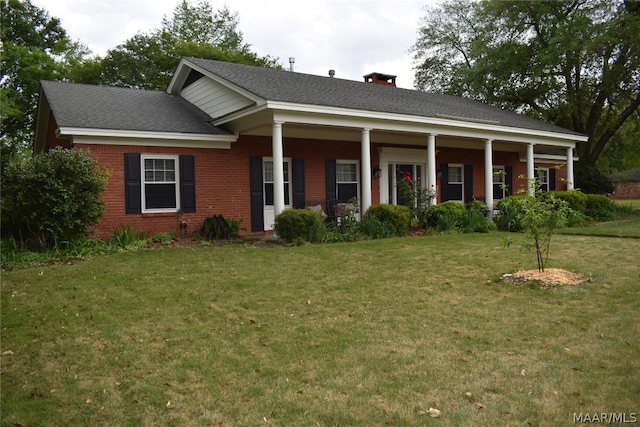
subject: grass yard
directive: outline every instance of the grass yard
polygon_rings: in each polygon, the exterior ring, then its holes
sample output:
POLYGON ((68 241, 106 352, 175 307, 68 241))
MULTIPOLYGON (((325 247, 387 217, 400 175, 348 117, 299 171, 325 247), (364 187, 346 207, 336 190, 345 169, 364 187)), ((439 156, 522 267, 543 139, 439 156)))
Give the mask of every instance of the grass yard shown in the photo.
POLYGON ((625 206, 629 206, 636 209, 640 209, 640 199, 613 199, 613 201, 616 205, 625 206))
POLYGON ((613 221, 601 222, 596 223, 587 227, 577 227, 565 228, 558 230, 558 233, 566 234, 592 236, 632 238, 640 239, 640 216, 627 217, 629 218, 618 219, 613 221))
POLYGON ((503 425, 562 426, 574 423, 574 413, 625 413, 627 418, 640 414, 640 239, 561 235, 553 237, 549 266, 580 272, 591 279, 586 284, 542 290, 532 284, 517 286, 501 281, 501 274, 536 267, 535 253, 501 246, 505 233, 452 234, 297 247, 262 247, 239 245, 151 249, 102 256, 68 264, 32 266, 2 272, 1 425, 46 426, 318 426, 488 426, 503 425), (427 415, 430 407, 441 411, 438 419, 427 415))

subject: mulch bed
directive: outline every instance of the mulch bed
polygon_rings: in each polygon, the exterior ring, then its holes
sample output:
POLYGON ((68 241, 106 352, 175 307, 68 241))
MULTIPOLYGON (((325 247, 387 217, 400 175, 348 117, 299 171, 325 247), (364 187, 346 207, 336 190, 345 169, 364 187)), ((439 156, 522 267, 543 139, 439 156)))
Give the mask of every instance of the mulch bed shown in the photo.
POLYGON ((518 285, 525 284, 530 282, 539 283, 541 288, 546 289, 558 286, 573 286, 581 284, 587 280, 583 275, 561 269, 553 268, 548 268, 543 271, 535 270, 523 270, 510 274, 504 274, 502 277, 506 282, 518 285))

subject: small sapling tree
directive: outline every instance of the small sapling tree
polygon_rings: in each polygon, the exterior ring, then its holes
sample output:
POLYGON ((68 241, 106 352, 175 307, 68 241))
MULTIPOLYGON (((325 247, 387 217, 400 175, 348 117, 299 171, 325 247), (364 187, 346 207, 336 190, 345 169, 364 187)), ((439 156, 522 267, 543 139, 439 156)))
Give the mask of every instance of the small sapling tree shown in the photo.
MULTIPOLYGON (((562 226, 566 223, 571 210, 567 202, 557 197, 552 193, 544 193, 541 189, 540 180, 536 177, 528 179, 525 175, 518 178, 526 179, 530 188, 534 189, 534 195, 524 195, 522 200, 521 223, 527 235, 527 239, 525 243, 525 247, 535 249, 537 260, 538 270, 542 272, 545 268, 549 255, 551 238, 557 228, 562 226)), ((512 242, 509 238, 505 243, 508 247, 512 242)), ((520 191, 528 192, 527 189, 520 191)))

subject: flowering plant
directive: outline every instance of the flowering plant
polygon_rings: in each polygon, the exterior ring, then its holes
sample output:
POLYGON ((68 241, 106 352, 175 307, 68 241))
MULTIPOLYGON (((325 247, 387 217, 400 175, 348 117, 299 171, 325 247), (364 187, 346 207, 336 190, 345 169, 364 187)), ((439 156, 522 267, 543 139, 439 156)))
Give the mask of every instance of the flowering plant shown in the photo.
POLYGON ((403 173, 397 183, 398 192, 402 202, 409 207, 412 217, 417 223, 418 227, 426 227, 427 213, 429 209, 433 204, 436 194, 434 190, 428 190, 422 187, 420 178, 413 180, 409 171, 403 173))

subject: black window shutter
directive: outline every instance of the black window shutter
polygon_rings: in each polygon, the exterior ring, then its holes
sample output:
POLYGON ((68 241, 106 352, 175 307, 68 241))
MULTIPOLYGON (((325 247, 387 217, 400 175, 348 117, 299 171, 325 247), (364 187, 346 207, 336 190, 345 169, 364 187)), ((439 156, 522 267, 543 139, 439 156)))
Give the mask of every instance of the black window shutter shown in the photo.
POLYGON ((337 199, 336 188, 337 183, 336 170, 336 159, 327 159, 325 163, 325 169, 326 191, 326 196, 327 202, 337 199))
POLYGON ((440 196, 441 202, 450 200, 449 188, 448 179, 448 164, 443 162, 440 166, 440 174, 441 172, 440 185, 441 194, 440 196))
POLYGON ((547 170, 549 171, 548 175, 548 187, 549 191, 555 191, 556 189, 556 170, 555 168, 551 168, 547 170))
POLYGON ((180 206, 182 211, 185 213, 192 213, 196 212, 195 172, 195 160, 193 155, 180 155, 179 159, 180 165, 180 192, 181 202, 180 206))
POLYGON ((264 221, 263 178, 263 162, 261 157, 250 157, 250 184, 251 228, 252 232, 264 231, 264 221))
POLYGON ((292 158, 293 176, 293 208, 301 209, 305 207, 305 185, 304 162, 304 158, 292 158))
POLYGON ((505 166, 505 184, 507 188, 507 194, 508 196, 513 195, 513 167, 511 166, 505 166))
POLYGON ((467 163, 464 167, 464 202, 467 203, 473 201, 473 166, 467 163))
POLYGON ((130 214, 141 213, 141 172, 140 153, 124 153, 125 179, 125 213, 130 214))

